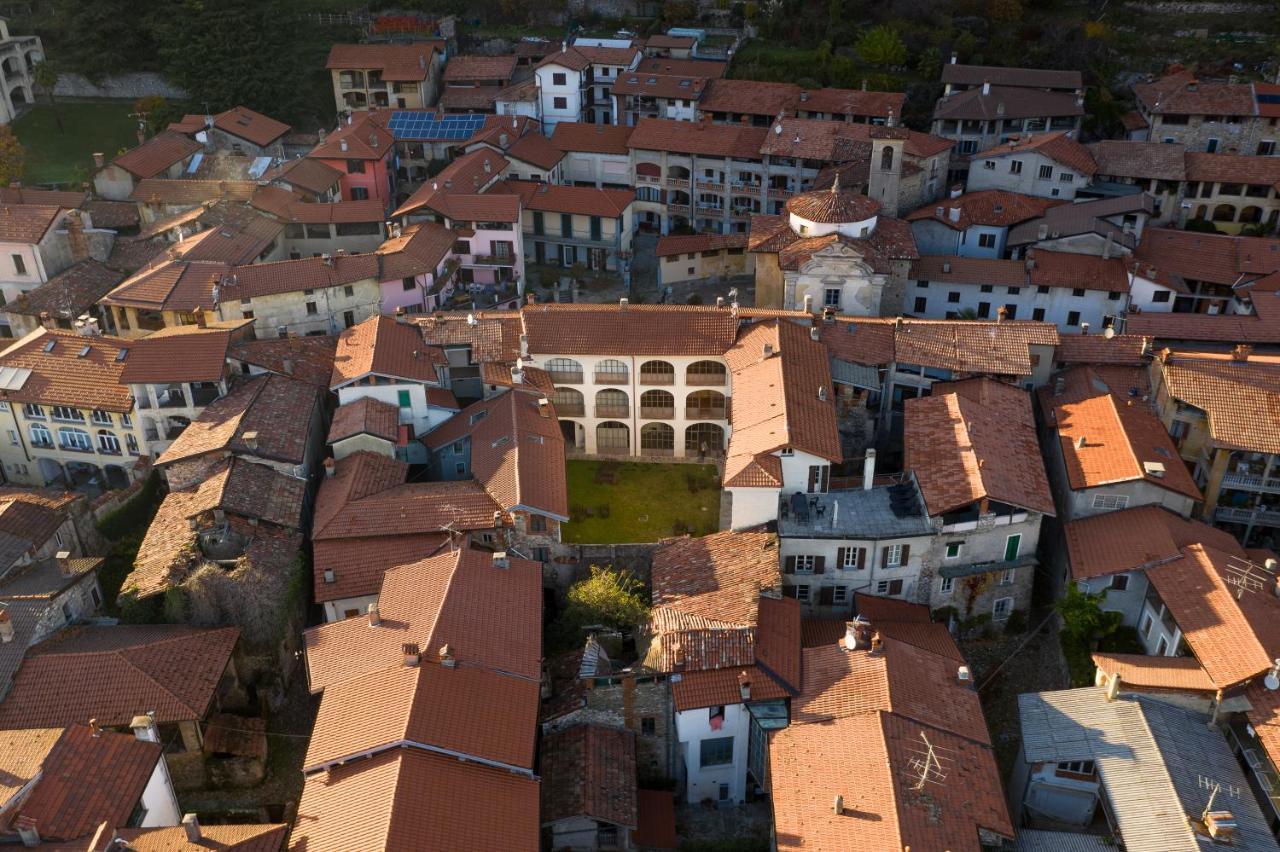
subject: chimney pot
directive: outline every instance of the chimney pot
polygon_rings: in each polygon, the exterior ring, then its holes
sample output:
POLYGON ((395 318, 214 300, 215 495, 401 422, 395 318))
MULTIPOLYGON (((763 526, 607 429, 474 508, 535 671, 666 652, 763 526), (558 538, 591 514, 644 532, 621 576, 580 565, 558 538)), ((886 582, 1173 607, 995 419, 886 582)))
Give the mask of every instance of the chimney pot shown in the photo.
POLYGON ((381 623, 380 614, 378 603, 374 602, 367 605, 367 614, 369 626, 374 627, 380 626, 381 623))
POLYGON ((877 453, 875 449, 868 449, 865 454, 863 476, 863 490, 871 490, 873 486, 875 474, 877 453))
POLYGON ((492 565, 494 568, 505 569, 509 568, 510 564, 507 552, 505 551, 495 551, 492 555, 492 565))
POLYGON ((1081 324, 1081 334, 1087 336, 1089 332, 1089 325, 1088 321, 1081 324))
POLYGON ((420 661, 420 648, 418 644, 414 643, 405 643, 402 646, 405 667, 413 667, 419 665, 420 661))
POLYGON ((1114 701, 1120 692, 1121 680, 1119 674, 1113 674, 1108 681, 1106 686, 1105 697, 1107 701, 1114 701))
POLYGON ((0 644, 6 644, 14 640, 15 632, 11 616, 6 608, 0 605, 0 644))
POLYGON ((182 825, 184 829, 186 837, 189 843, 199 843, 202 839, 202 833, 197 814, 193 813, 186 813, 182 819, 182 825))
POLYGON ((438 651, 441 665, 447 668, 452 668, 456 667, 456 661, 452 653, 451 647, 446 643, 438 651))
POLYGON ((249 451, 256 451, 258 448, 258 441, 259 433, 255 430, 243 433, 242 438, 244 444, 249 451))
POLYGON ((68 577, 72 574, 71 562, 70 561, 71 555, 70 551, 64 550, 60 550, 55 555, 55 560, 60 572, 61 576, 68 577))
MULTIPOLYGON (((159 733, 155 721, 153 713, 149 712, 135 716, 131 719, 130 726, 136 739, 147 742, 160 742, 159 733)), ((97 723, 91 720, 91 726, 97 723)))
POLYGON ((332 458, 326 458, 323 463, 326 478, 334 476, 336 469, 336 461, 332 458))
POLYGON ((619 303, 620 311, 623 311, 627 310, 629 303, 629 299, 626 297, 620 297, 619 303))
POLYGON ((751 696, 751 682, 749 674, 744 670, 739 673, 738 680, 740 692, 740 696, 743 702, 749 701, 751 696))
POLYGON ((774 346, 770 343, 764 343, 762 349, 762 356, 766 359, 771 357, 774 353, 774 346))
POLYGON ((833 807, 834 813, 837 815, 842 815, 844 810, 844 801, 842 795, 837 794, 834 798, 833 807))
POLYGON ((803 310, 807 313, 812 313, 813 297, 811 294, 806 294, 803 298, 803 310))
POLYGON ((960 665, 957 670, 957 681, 960 685, 965 686, 971 685, 972 681, 972 674, 970 668, 966 665, 960 665))
POLYGON ((989 80, 984 80, 982 86, 982 94, 985 96, 990 94, 991 86, 989 80))
POLYGON ((32 848, 40 846, 42 841, 34 819, 25 815, 20 815, 13 820, 13 825, 17 832, 24 847, 32 848))
POLYGON ((811 340, 816 341, 820 340, 820 331, 819 327, 815 325, 810 327, 810 334, 811 340))
POLYGON ((1247 362, 1252 352, 1252 345, 1240 343, 1236 345, 1232 351, 1232 357, 1234 361, 1247 362))

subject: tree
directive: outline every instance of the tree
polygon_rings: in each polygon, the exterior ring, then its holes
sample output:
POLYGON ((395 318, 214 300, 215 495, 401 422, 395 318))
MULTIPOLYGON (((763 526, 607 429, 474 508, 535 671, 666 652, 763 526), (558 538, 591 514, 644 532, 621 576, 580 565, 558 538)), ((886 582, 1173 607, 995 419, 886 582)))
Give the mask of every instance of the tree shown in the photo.
POLYGON ((1122 617, 1121 613, 1101 611, 1100 604, 1105 598, 1106 592, 1088 593, 1079 589, 1074 582, 1067 585, 1066 595, 1054 605, 1063 619, 1061 631, 1064 642, 1086 648, 1093 642, 1114 633, 1121 623, 1122 617))
POLYGON ((900 65, 906 60, 907 50, 898 33, 893 27, 886 25, 879 25, 864 32, 855 45, 856 52, 862 60, 870 64, 883 67, 900 65))
POLYGON ((23 177, 25 164, 25 150, 9 126, 0 126, 0 186, 8 186, 23 177))
POLYGON ((59 70, 52 60, 45 59, 38 62, 33 69, 32 76, 36 87, 44 91, 47 96, 54 115, 57 127, 60 134, 64 129, 59 110, 54 93, 60 74, 59 70))
POLYGON ((582 641, 584 628, 598 626, 608 630, 628 632, 647 620, 649 608, 642 583, 630 572, 592 566, 589 577, 576 583, 569 589, 565 608, 552 626, 553 644, 565 649, 575 647, 582 641))

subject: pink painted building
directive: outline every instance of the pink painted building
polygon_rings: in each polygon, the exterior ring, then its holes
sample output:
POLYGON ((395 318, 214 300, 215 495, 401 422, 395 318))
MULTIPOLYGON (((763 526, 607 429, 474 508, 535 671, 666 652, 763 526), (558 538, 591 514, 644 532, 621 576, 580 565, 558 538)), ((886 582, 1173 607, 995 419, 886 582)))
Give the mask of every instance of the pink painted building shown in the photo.
POLYGON ((452 250, 459 234, 454 230, 434 222, 420 222, 403 227, 395 226, 391 237, 376 250, 380 261, 381 310, 383 314, 432 312, 445 306, 455 290, 459 263, 452 250))
POLYGON ((390 114, 378 112, 370 112, 349 117, 336 131, 325 138, 307 156, 333 168, 342 173, 339 183, 342 200, 358 200, 375 199, 380 202, 384 211, 391 209, 395 198, 394 137, 385 125, 390 114))

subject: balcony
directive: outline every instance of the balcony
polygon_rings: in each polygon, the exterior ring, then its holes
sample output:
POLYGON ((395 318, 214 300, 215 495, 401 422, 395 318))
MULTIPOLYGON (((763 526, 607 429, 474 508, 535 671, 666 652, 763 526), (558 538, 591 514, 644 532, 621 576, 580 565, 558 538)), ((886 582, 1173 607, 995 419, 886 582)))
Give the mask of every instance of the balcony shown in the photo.
POLYGON ((476 255, 471 258, 473 263, 479 265, 513 266, 515 262, 513 255, 476 255))
POLYGON ((581 403, 556 403, 555 408, 558 416, 563 417, 580 417, 585 416, 585 406, 581 403))
POLYGON ((686 385, 707 387, 724 386, 726 382, 726 373, 717 374, 705 373, 687 373, 685 380, 686 385))
POLYGON ((660 177, 637 174, 635 179, 637 184, 657 185, 661 185, 662 181, 660 177))
POLYGON ((209 386, 196 386, 192 388, 192 392, 193 404, 198 407, 206 406, 217 400, 220 396, 220 389, 215 385, 209 386))
POLYGON ((689 212, 691 204, 687 201, 682 203, 673 202, 669 202, 666 206, 669 212, 679 214, 684 214, 689 212))
POLYGON ((674 373, 646 373, 642 371, 639 378, 639 384, 643 386, 668 386, 674 384, 674 373))
POLYGON ((31 447, 39 449, 53 449, 55 445, 52 441, 41 441, 31 440, 31 447))
POLYGON ((1265 478, 1259 475, 1237 474, 1228 473, 1223 476, 1222 487, 1231 489, 1264 493, 1280 494, 1280 478, 1265 478))
POLYGON ((677 178, 667 177, 666 181, 667 187, 686 189, 690 187, 690 180, 687 178, 677 178))
POLYGON ((640 418, 645 419, 669 420, 674 418, 675 407, 643 406, 640 407, 640 418))
POLYGON ((723 182, 701 180, 697 180, 697 187, 700 189, 721 192, 724 190, 724 186, 723 182))
POLYGON ((72 452, 89 454, 93 454, 94 450, 91 446, 89 447, 67 444, 59 444, 59 450, 66 452, 72 452))
POLYGON ((769 197, 776 199, 788 199, 795 194, 792 190, 781 188, 770 187, 768 193, 769 197))
POLYGON ((168 389, 157 394, 158 408, 183 408, 187 407, 187 403, 186 398, 182 391, 177 389, 168 389))
POLYGON ((594 383, 600 385, 626 385, 630 383, 629 372, 595 372, 593 376, 594 383))
POLYGON ((554 384, 579 384, 583 383, 583 373, 580 371, 571 371, 549 370, 549 374, 554 384))
POLYGON ((726 419, 726 408, 722 407, 687 407, 685 413, 686 419, 693 420, 722 420, 726 419))
POLYGON ((1215 517, 1216 521, 1272 527, 1280 527, 1280 511, 1274 511, 1259 509, 1242 509, 1221 507, 1215 510, 1215 517))
POLYGON ((596 418, 613 419, 627 418, 630 414, 629 406, 623 405, 609 405, 597 404, 595 407, 595 414, 596 418))

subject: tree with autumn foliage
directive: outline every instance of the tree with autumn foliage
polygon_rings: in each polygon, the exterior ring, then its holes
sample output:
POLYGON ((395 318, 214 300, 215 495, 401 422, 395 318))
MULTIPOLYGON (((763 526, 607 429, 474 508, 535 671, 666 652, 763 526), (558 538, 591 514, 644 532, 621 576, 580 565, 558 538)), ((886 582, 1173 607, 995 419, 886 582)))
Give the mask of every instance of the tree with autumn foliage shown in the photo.
POLYGON ((24 172, 26 155, 25 150, 9 126, 0 126, 0 186, 8 186, 14 182, 21 180, 24 172))

